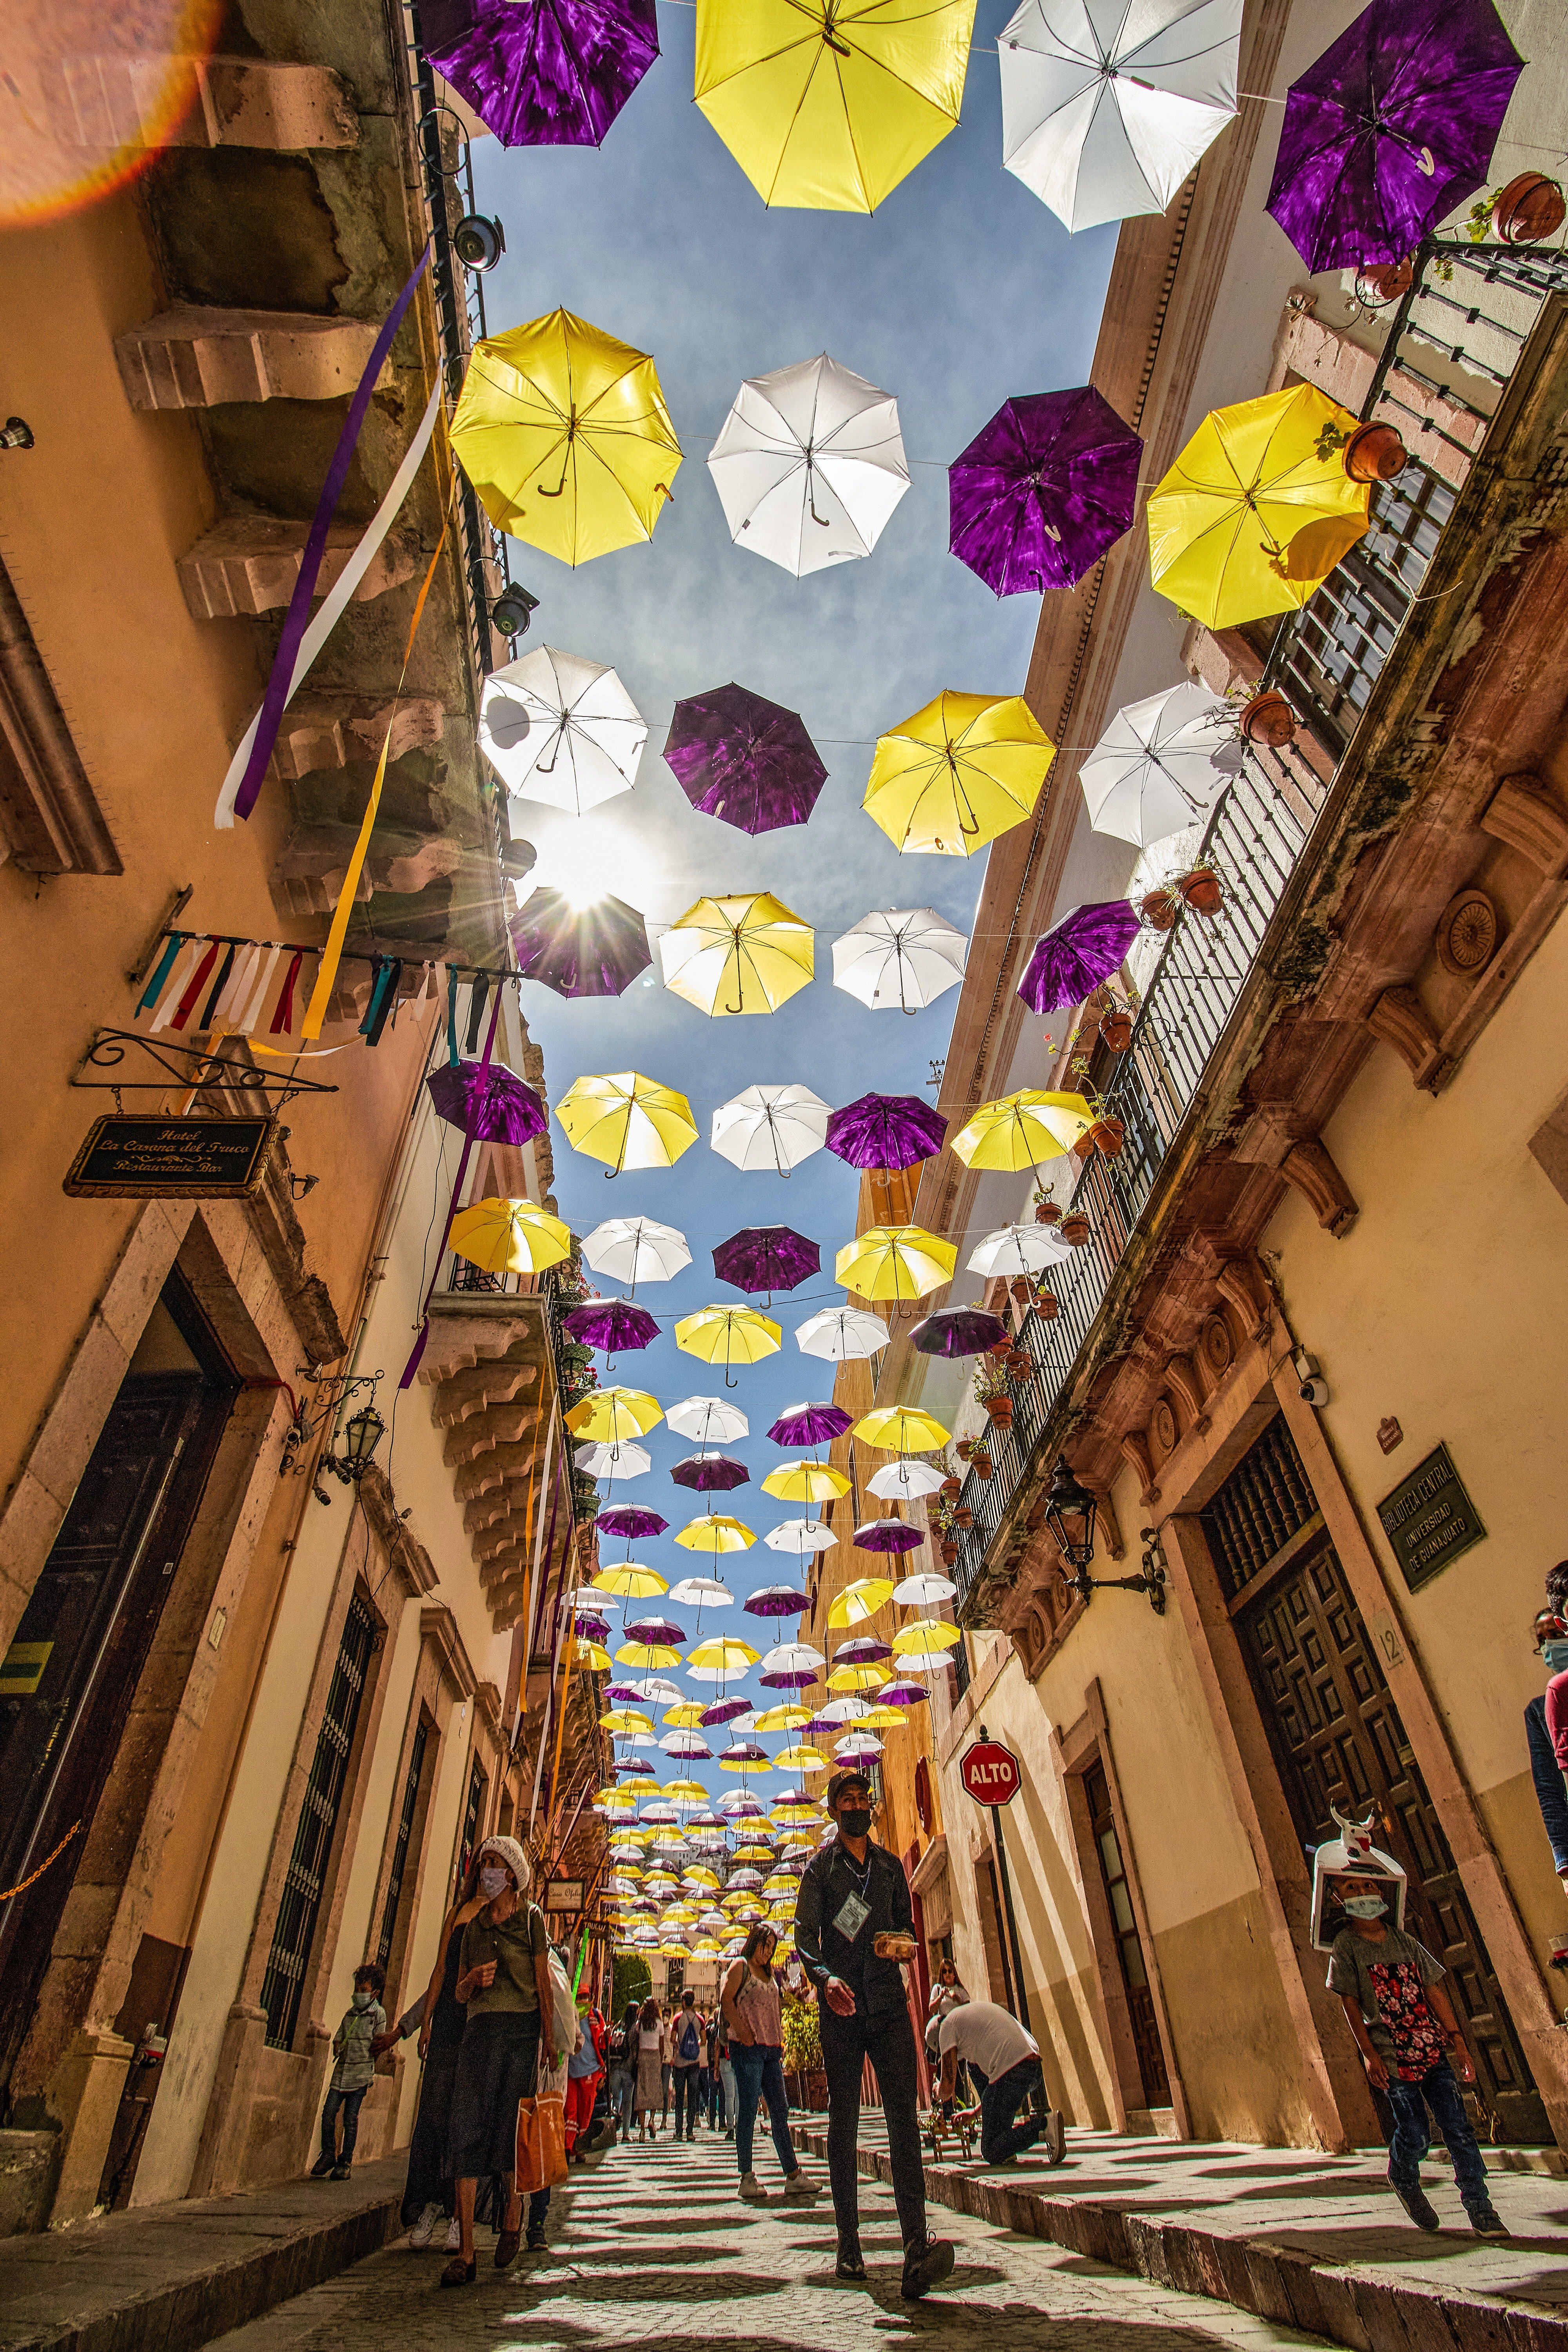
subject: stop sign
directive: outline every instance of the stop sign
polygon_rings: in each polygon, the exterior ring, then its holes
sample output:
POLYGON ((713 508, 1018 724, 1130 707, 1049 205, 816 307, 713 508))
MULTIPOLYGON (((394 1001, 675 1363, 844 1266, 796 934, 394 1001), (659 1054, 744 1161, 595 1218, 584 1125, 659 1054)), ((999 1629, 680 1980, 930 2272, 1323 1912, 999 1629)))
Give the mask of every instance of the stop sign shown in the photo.
POLYGON ((1017 1759, 1004 1746, 993 1740, 980 1740, 972 1745, 961 1757, 960 1778, 964 1790, 975 1801, 991 1807, 1009 1803, 1021 1786, 1021 1770, 1017 1759))

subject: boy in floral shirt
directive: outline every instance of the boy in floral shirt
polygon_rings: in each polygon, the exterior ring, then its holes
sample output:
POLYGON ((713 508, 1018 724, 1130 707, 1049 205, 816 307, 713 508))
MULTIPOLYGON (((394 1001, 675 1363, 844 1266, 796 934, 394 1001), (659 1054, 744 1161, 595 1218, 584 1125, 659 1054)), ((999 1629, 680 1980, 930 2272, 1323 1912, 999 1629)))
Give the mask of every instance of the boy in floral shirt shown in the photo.
POLYGON ((1478 2236, 1506 2239, 1510 2232, 1491 2205, 1485 2168, 1458 2085, 1475 2082, 1475 2068, 1443 1986, 1444 1968, 1420 1942, 1387 1922, 1387 1903, 1376 1877, 1344 1875, 1330 1881, 1329 1893, 1342 1906, 1346 1919, 1332 1946, 1327 1986, 1340 1996, 1370 2083, 1386 2099, 1394 2119, 1387 2179, 1416 2227, 1435 2233, 1442 2223, 1420 2185, 1418 2166, 1430 2146, 1428 2109, 1453 2158, 1457 2186, 1478 2236))

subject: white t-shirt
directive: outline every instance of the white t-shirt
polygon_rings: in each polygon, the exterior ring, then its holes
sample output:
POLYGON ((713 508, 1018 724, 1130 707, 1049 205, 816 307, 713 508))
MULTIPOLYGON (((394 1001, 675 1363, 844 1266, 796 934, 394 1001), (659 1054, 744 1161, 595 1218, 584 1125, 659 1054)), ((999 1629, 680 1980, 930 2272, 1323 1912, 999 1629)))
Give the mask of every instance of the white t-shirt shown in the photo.
POLYGON ((1004 2007, 986 2001, 969 2001, 951 2009, 942 2021, 939 2037, 941 2053, 955 2048, 961 2059, 974 2063, 991 2083, 1026 2059, 1038 2057, 1038 2043, 1004 2007))

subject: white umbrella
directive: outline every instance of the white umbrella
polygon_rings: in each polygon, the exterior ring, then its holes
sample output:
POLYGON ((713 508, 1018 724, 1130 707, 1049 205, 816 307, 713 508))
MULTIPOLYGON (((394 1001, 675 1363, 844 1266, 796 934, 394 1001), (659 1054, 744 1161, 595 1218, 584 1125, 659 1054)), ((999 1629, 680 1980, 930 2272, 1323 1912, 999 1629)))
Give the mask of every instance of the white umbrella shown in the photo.
POLYGON ((633 785, 648 730, 615 671, 584 657, 544 646, 487 677, 482 692, 478 740, 481 750, 510 793, 581 815, 633 785))
POLYGON ((824 1144, 830 1107, 804 1085, 753 1085, 713 1111, 710 1133, 710 1148, 743 1171, 769 1171, 784 1175, 824 1144))
POLYGON ((821 1551, 836 1546, 837 1539, 826 1527, 816 1521, 796 1518, 780 1523, 763 1538, 765 1544, 775 1550, 801 1555, 821 1551))
POLYGON ((833 943, 834 983, 874 1010, 900 1008, 907 1013, 915 1013, 963 979, 967 942, 965 936, 931 908, 902 911, 872 911, 833 943))
POLYGON ((651 1468, 651 1457, 646 1449, 629 1442, 580 1444, 576 1451, 577 1466, 592 1479, 628 1479, 644 1474, 651 1468))
POLYGON ((770 559, 798 577, 870 553, 894 509, 910 485, 894 398, 824 355, 743 383, 708 460, 734 541, 770 559))
POLYGON ((711 1751, 707 1742, 695 1731, 677 1730, 668 1734, 657 1743, 663 1752, 679 1758, 710 1759, 711 1751))
POLYGON ((1079 772, 1093 830, 1143 845, 1188 826, 1210 806, 1227 779, 1214 759, 1234 724, 1228 706, 1206 688, 1189 681, 1120 709, 1079 772))
POLYGON ((696 1576, 682 1580, 670 1588, 668 1598, 675 1605, 702 1607, 721 1606, 732 1603, 733 1595, 730 1589, 718 1580, 696 1576))
POLYGON ((889 1328, 879 1318, 863 1310, 843 1307, 825 1309, 795 1328, 795 1336, 801 1351, 834 1361, 870 1358, 889 1343, 889 1328))
POLYGON ((1002 31, 999 47, 1005 165, 1050 207, 1071 231, 1139 215, 1164 212, 1206 149, 1237 112, 1237 81, 1243 0, 1026 0, 1002 31))
POLYGON ((858 1695, 849 1694, 830 1701, 819 1710, 823 1721, 837 1723, 850 1723, 871 1712, 870 1703, 858 1695))
POLYGON ((883 1754, 883 1744, 868 1732, 854 1732, 836 1742, 833 1750, 835 1758, 843 1760, 852 1760, 883 1754))
POLYGON ((924 1608, 936 1605, 952 1598, 957 1590, 952 1579, 934 1571, 915 1573, 896 1585, 892 1597, 895 1602, 900 1605, 924 1608))
POLYGON ((685 1700, 687 1695, 666 1676, 651 1675, 644 1678, 628 1680, 623 1687, 636 1691, 645 1700, 664 1700, 673 1703, 679 1703, 685 1700))
POLYGON ((749 1422, 745 1413, 736 1406, 718 1398, 693 1395, 670 1407, 666 1413, 667 1425, 678 1433, 689 1437, 703 1444, 724 1443, 749 1435, 749 1422))
POLYGON ((634 1292, 638 1280, 666 1281, 692 1262, 685 1236, 676 1229, 644 1217, 616 1217, 599 1223, 582 1244, 583 1255, 595 1271, 628 1284, 634 1292))
POLYGON ((1032 1223, 1010 1224, 986 1234, 967 1261, 967 1268, 987 1276, 1038 1272, 1051 1264, 1070 1258, 1076 1254, 1054 1226, 1032 1223))
POLYGON ((913 1499, 937 1491, 948 1475, 941 1465, 910 1457, 902 1457, 887 1465, 868 1481, 868 1491, 879 1499, 899 1501, 913 1499))
POLYGON ((763 1673, 783 1672, 802 1672, 820 1670, 826 1663, 824 1654, 809 1644, 793 1643, 781 1645, 764 1654, 761 1661, 760 1671, 763 1673))

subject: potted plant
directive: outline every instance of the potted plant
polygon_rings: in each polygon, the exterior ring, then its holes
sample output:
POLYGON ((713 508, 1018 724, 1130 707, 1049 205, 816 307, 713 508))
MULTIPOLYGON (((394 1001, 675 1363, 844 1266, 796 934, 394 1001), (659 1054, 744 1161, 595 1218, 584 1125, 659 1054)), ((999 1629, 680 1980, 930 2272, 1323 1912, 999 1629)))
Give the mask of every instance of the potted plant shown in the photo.
MULTIPOLYGON (((1410 288, 1414 279, 1414 257, 1407 255, 1399 261, 1364 268, 1358 274, 1355 286, 1356 298, 1367 308, 1379 308, 1399 299, 1410 288)), ((1479 205, 1472 210, 1472 219, 1479 205)))
POLYGON ((1145 895, 1139 903, 1138 912, 1142 920, 1150 928, 1160 933, 1167 933, 1173 928, 1181 909, 1181 900, 1174 890, 1166 887, 1160 887, 1145 895))
POLYGON ((1073 1149, 1079 1159, 1087 1161, 1096 1150, 1108 1159, 1119 1157, 1124 1147, 1125 1125, 1119 1118, 1100 1112, 1073 1149))
POLYGON ((1021 1274, 1013 1277, 1008 1286, 1010 1295, 1014 1300, 1021 1304, 1026 1303, 1030 1296, 1031 1286, 1027 1276, 1021 1274))
POLYGON ((1296 717, 1285 697, 1275 688, 1254 693, 1243 706, 1238 718, 1239 731, 1246 740, 1258 746, 1278 749, 1294 741, 1297 732, 1296 717))
POLYGON ((994 1425, 1001 1429, 1011 1428, 1013 1417, 1013 1402, 1002 1366, 988 1361, 977 1371, 974 1386, 975 1396, 994 1425))
POLYGON ((1131 1012, 1120 1004, 1113 1004, 1100 1018, 1098 1025, 1100 1038, 1110 1052, 1118 1055, 1126 1051, 1131 1043, 1133 1024, 1131 1012))
POLYGON ((1052 1291, 1042 1285, 1036 1290, 1034 1301, 1034 1312, 1044 1319, 1054 1319, 1060 1314, 1060 1302, 1052 1291))
POLYGON ((959 1546, 955 1539, 949 1538, 944 1538, 939 1547, 939 1556, 943 1566, 950 1568, 957 1561, 959 1555, 959 1546))
POLYGON ((954 1449, 960 1459, 967 1465, 972 1465, 973 1456, 976 1446, 976 1440, 966 1437, 957 1440, 954 1449))
POLYGON ((1224 899, 1223 886, 1212 866, 1201 864, 1176 879, 1173 887, 1185 905, 1201 917, 1210 919, 1218 913, 1224 899))
POLYGON ((971 1459, 971 1465, 975 1475, 987 1481, 994 1475, 994 1462, 988 1448, 983 1444, 977 1444, 974 1447, 971 1459))
POLYGON ((1021 1384, 1035 1377, 1036 1368, 1032 1356, 1026 1349, 1014 1346, 1004 1360, 1005 1370, 1010 1381, 1016 1384, 1021 1384))
POLYGON ((952 1475, 944 1479, 938 1492, 942 1500, 950 1504, 956 1502, 962 1491, 962 1479, 955 1475, 952 1475))
POLYGON ((973 1510, 961 1505, 954 1508, 952 1515, 952 1524, 954 1528, 967 1530, 973 1527, 973 1510))
POLYGON ((1047 1189, 1037 1189, 1034 1196, 1036 1223, 1053 1226, 1059 1221, 1062 1212, 1047 1189))
POLYGON ((1468 233, 1473 242, 1484 242, 1489 233, 1510 246, 1539 243, 1557 233, 1568 214, 1563 186, 1559 182, 1531 169, 1519 173, 1500 190, 1475 203, 1467 219, 1468 233))
POLYGON ((1082 1247, 1090 1239, 1090 1223, 1087 1213, 1078 1210, 1071 1210, 1062 1220, 1061 1230, 1063 1237, 1072 1247, 1082 1247))

